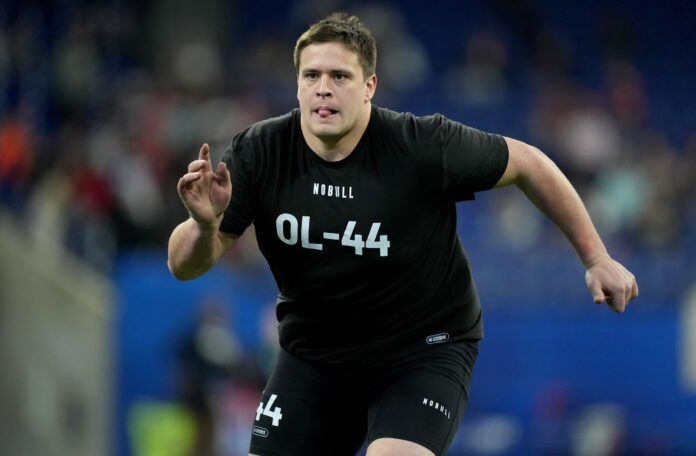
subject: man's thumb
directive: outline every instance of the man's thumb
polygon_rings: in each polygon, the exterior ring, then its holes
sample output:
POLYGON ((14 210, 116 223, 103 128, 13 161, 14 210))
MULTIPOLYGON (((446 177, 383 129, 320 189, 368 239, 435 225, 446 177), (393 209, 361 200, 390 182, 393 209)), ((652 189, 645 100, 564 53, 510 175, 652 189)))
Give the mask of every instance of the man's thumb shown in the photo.
POLYGON ((589 281, 588 286, 589 290, 593 297, 595 304, 599 304, 605 301, 605 295, 602 289, 600 282, 594 278, 589 281))
POLYGON ((217 167, 216 174, 218 181, 222 184, 224 184, 230 180, 230 176, 225 162, 221 161, 218 165, 217 167))

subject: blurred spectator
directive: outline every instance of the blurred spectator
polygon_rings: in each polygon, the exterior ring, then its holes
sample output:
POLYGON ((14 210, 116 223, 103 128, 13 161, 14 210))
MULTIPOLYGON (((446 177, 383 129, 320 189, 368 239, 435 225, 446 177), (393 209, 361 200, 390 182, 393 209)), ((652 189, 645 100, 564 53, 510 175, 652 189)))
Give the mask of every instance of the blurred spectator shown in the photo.
POLYGON ((579 92, 573 108, 562 117, 554 119, 554 123, 551 127, 558 160, 567 167, 573 176, 580 179, 584 182, 588 182, 599 169, 610 168, 616 164, 623 150, 621 138, 615 123, 610 116, 594 98, 591 93, 579 92))
POLYGON ((70 170, 71 194, 67 215, 66 243, 68 248, 78 256, 83 258, 91 265, 101 271, 108 272, 111 266, 111 262, 116 250, 116 239, 111 218, 114 203, 113 196, 110 186, 103 173, 91 167, 78 158, 72 165, 70 170))
POLYGON ((679 187, 679 194, 681 201, 681 216, 685 218, 688 225, 692 231, 692 236, 696 231, 696 187, 694 184, 694 176, 696 176, 696 130, 690 135, 685 142, 684 151, 678 159, 676 179, 679 187))
POLYGON ((261 342, 257 352, 258 362, 262 373, 265 379, 269 378, 275 365, 276 358, 280 349, 278 337, 278 321, 276 315, 276 306, 275 302, 269 302, 261 314, 260 322, 261 342))
POLYGON ((492 2, 493 9, 500 17, 508 30, 512 31, 517 42, 521 44, 524 55, 525 64, 530 66, 532 78, 540 89, 544 90, 550 82, 556 83, 565 80, 569 75, 572 65, 572 60, 567 35, 551 27, 539 12, 539 6, 530 1, 504 0, 496 0, 492 2))
POLYGON ((20 209, 29 190, 29 178, 33 169, 34 160, 30 128, 15 112, 0 122, 0 201, 6 205, 16 210, 20 209))
POLYGON ((55 52, 54 75, 55 93, 58 101, 63 108, 71 112, 80 112, 86 110, 96 97, 103 93, 101 85, 103 78, 99 64, 99 57, 94 38, 89 27, 90 22, 86 18, 84 13, 78 13, 71 24, 68 32, 57 44, 55 52))
POLYGON ((492 414, 488 415, 473 416, 463 422, 461 428, 450 449, 452 453, 463 454, 488 455, 513 454, 515 448, 519 446, 523 434, 521 422, 514 416, 505 414, 492 414))
POLYGON ((638 241, 640 245, 652 249, 669 248, 676 243, 681 233, 681 221, 679 215, 679 179, 674 177, 679 175, 679 158, 677 154, 664 137, 658 134, 645 136, 642 149, 638 152, 644 171, 642 178, 644 178, 643 187, 647 193, 639 209, 641 216, 634 227, 638 235, 638 241))
POLYGON ((90 265, 101 271, 108 272, 117 247, 116 234, 113 221, 115 206, 114 194, 106 175, 100 170, 92 166, 87 157, 81 126, 77 123, 65 123, 62 127, 54 146, 57 153, 53 166, 43 170, 32 190, 29 201, 27 215, 36 236, 66 245, 70 251, 86 260, 90 265))
POLYGON ((626 137, 640 134, 647 121, 648 110, 647 97, 645 92, 643 79, 636 68, 627 61, 612 60, 607 63, 605 89, 610 110, 626 137))
POLYGON ((538 244, 544 233, 544 218, 525 197, 514 191, 501 190, 501 194, 493 203, 493 212, 492 210, 494 232, 490 233, 500 245, 517 252, 524 252, 534 249, 538 244))
POLYGON ((572 454, 576 456, 609 456, 619 454, 624 454, 627 425, 626 410, 620 404, 608 403, 592 404, 579 411, 572 428, 572 454))
POLYGON ((194 452, 194 446, 196 429, 194 421, 186 409, 177 404, 171 403, 142 400, 132 406, 128 419, 128 428, 133 456, 186 456, 199 455, 194 452))
POLYGON ((588 209, 591 213, 599 230, 609 236, 623 233, 628 228, 634 227, 642 215, 644 205, 647 198, 648 189, 645 183, 646 176, 641 168, 631 161, 627 161, 604 170, 599 173, 592 189, 588 195, 587 201, 588 209))
POLYGON ((531 422, 533 445, 535 454, 544 455, 552 455, 563 453, 565 448, 568 448, 570 438, 571 414, 574 400, 572 392, 567 385, 559 381, 551 381, 538 390, 534 399, 531 422))
POLYGON ((181 45, 176 51, 173 64, 173 75, 175 80, 184 88, 192 90, 209 90, 220 84, 222 77, 222 64, 219 50, 215 44, 205 39, 199 39, 187 42, 181 45))
POLYGON ((558 85, 552 85, 541 92, 533 119, 533 132, 542 147, 546 145, 559 165, 569 176, 582 195, 590 184, 598 170, 609 168, 617 164, 624 150, 622 138, 614 119, 603 108, 596 95, 569 82, 558 85))
POLYGON ((355 13, 372 32, 379 46, 378 51, 380 65, 377 69, 380 86, 380 97, 387 96, 393 92, 403 92, 419 88, 426 83, 431 71, 428 56, 422 43, 408 30, 406 18, 402 12, 385 4, 366 4, 357 9, 355 13))
POLYGON ((470 36, 463 45, 462 57, 449 67, 445 76, 444 84, 449 97, 462 104, 500 104, 504 99, 508 84, 506 75, 508 62, 507 51, 503 43, 495 33, 487 32, 478 32, 470 36))
POLYGON ((534 66, 534 75, 538 86, 543 89, 549 82, 565 80, 572 75, 573 63, 568 36, 561 32, 548 27, 544 27, 537 32, 533 58, 534 66))
POLYGON ((226 307, 215 298, 207 298, 200 305, 198 318, 190 332, 183 338, 178 355, 181 372, 181 390, 180 395, 183 402, 195 418, 197 431, 196 435, 195 454, 199 456, 210 456, 218 454, 219 448, 217 424, 219 409, 216 405, 219 401, 223 392, 231 385, 243 386, 252 386, 256 391, 259 387, 260 379, 254 362, 246 357, 236 336, 232 331, 231 315, 226 307))
POLYGON ((63 247, 68 220, 66 215, 72 196, 72 188, 68 171, 68 155, 59 157, 51 168, 45 171, 32 189, 27 204, 26 216, 33 236, 44 241, 45 245, 49 246, 53 245, 63 247))
POLYGON ((249 44, 249 48, 244 53, 242 57, 244 64, 231 69, 235 82, 233 90, 238 91, 245 91, 254 95, 254 104, 248 106, 253 109, 255 104, 261 104, 265 101, 278 109, 285 106, 289 102, 296 103, 292 96, 296 91, 296 76, 292 55, 292 48, 288 46, 281 35, 275 32, 275 34, 261 37, 257 40, 249 44))

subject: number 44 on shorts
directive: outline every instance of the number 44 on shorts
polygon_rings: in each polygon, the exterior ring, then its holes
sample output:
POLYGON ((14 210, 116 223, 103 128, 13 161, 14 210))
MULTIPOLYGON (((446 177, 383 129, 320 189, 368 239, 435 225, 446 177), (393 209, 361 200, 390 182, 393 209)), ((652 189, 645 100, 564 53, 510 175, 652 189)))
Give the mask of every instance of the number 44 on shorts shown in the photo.
POLYGON ((277 398, 277 394, 272 394, 264 408, 264 402, 260 402, 260 403, 256 411, 256 416, 255 420, 259 421, 262 415, 264 415, 272 418, 272 425, 278 427, 279 423, 282 418, 281 409, 280 407, 275 407, 271 412, 271 408, 277 398))

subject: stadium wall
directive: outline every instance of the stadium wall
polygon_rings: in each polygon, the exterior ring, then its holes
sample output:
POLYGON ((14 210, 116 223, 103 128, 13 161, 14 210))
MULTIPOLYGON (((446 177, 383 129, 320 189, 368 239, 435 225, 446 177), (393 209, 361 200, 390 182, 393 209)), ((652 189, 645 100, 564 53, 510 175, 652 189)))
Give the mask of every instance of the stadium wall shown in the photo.
POLYGON ((52 244, 45 244, 27 235, 13 219, 0 214, 0 455, 80 456, 111 455, 112 398, 111 311, 113 288, 108 280, 83 265, 52 244))

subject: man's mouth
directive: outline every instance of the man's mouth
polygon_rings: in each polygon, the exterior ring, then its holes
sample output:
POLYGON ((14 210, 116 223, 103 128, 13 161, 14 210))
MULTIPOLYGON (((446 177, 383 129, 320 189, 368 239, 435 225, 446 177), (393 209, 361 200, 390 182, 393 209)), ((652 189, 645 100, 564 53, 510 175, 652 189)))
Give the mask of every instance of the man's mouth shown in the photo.
POLYGON ((314 111, 319 117, 323 118, 327 118, 337 113, 339 111, 326 107, 320 107, 314 110, 314 111))

